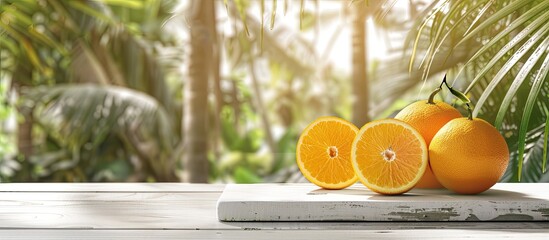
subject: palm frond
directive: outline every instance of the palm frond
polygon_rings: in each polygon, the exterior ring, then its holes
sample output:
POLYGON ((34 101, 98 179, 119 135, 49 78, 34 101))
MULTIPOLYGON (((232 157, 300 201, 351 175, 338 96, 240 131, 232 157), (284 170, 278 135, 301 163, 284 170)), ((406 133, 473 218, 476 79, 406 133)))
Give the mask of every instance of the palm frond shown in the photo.
POLYGON ((545 109, 546 115, 546 120, 544 134, 543 148, 543 152, 542 161, 543 159, 542 168, 542 172, 544 173, 548 170, 546 169, 548 157, 549 139, 549 110, 545 109))
MULTIPOLYGON (((466 82, 468 86, 465 92, 471 94, 472 99, 477 101, 473 115, 482 117, 493 116, 494 124, 503 132, 509 125, 518 128, 517 147, 515 177, 520 181, 522 169, 522 162, 529 156, 540 157, 536 154, 531 155, 525 146, 531 134, 539 134, 539 131, 533 131, 531 119, 533 115, 542 116, 547 114, 534 109, 548 104, 549 100, 540 93, 543 85, 548 83, 547 73, 549 66, 546 62, 549 57, 549 25, 545 24, 549 21, 549 1, 497 1, 487 0, 463 1, 451 4, 443 0, 439 0, 432 4, 437 6, 448 4, 449 9, 434 8, 428 13, 416 24, 431 24, 428 32, 431 37, 426 48, 416 41, 412 52, 425 50, 425 63, 419 66, 424 69, 422 78, 426 80, 430 72, 431 65, 435 55, 456 53, 461 45, 472 42, 477 45, 473 55, 462 66, 455 83, 466 82), (441 37, 442 32, 461 37, 460 41, 448 41, 447 36, 441 37), (468 70, 473 77, 471 81, 460 74, 468 70), (444 42, 449 42, 450 48, 439 48, 435 46, 444 42), (526 85, 530 85, 530 90, 523 94, 518 91, 526 85), (435 18, 437 14, 443 17, 435 18), (526 98, 526 102, 520 101, 526 98), (520 110, 518 114, 514 112, 520 110), (505 117, 510 115, 514 117, 505 117)), ((416 36, 422 35, 421 30, 416 36)))
MULTIPOLYGON (((312 47, 311 43, 295 32, 281 26, 275 30, 264 34, 263 37, 264 46, 263 53, 271 59, 284 65, 298 76, 306 77, 311 75, 314 70, 316 61, 315 51, 312 47)), ((254 57, 255 53, 252 49, 254 45, 251 43, 256 43, 259 39, 248 38, 242 39, 243 36, 236 36, 228 54, 234 58, 233 63, 236 66, 240 64, 246 65, 248 61, 242 61, 244 57, 254 57)), ((245 13, 246 17, 246 27, 253 32, 261 32, 261 21, 256 20, 247 13, 245 13)), ((228 9, 233 16, 239 14, 233 6, 228 9)), ((233 39, 229 39, 229 45, 233 39)))
MULTIPOLYGON (((540 57, 540 53, 544 52, 549 40, 549 25, 546 25, 530 36, 529 40, 523 45, 509 58, 492 79, 489 84, 484 90, 483 93, 478 100, 473 115, 476 116, 493 90, 504 78, 515 65, 528 53, 530 49, 534 48, 537 42, 543 40, 542 44, 536 48, 538 52, 531 53, 531 55, 522 67, 518 76, 515 76, 514 85, 514 89, 521 85, 524 79, 531 70, 533 66, 540 57)), ((509 48, 504 47, 483 69, 471 83, 468 88, 468 90, 472 88, 476 82, 482 78, 487 72, 491 70, 495 63, 502 60, 502 58, 507 52, 509 48)), ((514 96, 512 89, 510 89, 512 97, 514 96)), ((506 110, 506 108, 503 104, 502 110, 506 110)), ((510 43, 515 42, 513 38, 510 43)), ((527 34, 523 35, 527 37, 527 34)))
POLYGON ((543 171, 543 162, 544 137, 543 132, 544 126, 540 125, 527 133, 528 137, 525 141, 525 149, 522 154, 524 157, 520 159, 521 154, 516 151, 518 143, 511 143, 511 148, 514 150, 511 154, 511 160, 507 170, 502 178, 503 181, 512 182, 518 181, 517 177, 518 171, 518 162, 523 162, 523 167, 522 169, 524 173, 521 179, 522 182, 540 182, 543 178, 547 178, 549 175, 546 171, 543 171))
POLYGON ((109 87, 87 84, 82 85, 60 85, 53 87, 40 87, 32 89, 24 95, 30 102, 29 106, 33 106, 33 115, 39 125, 62 146, 73 151, 73 158, 77 158, 81 149, 88 148, 96 148, 109 136, 113 135, 119 137, 125 143, 129 150, 133 152, 148 165, 156 177, 160 178, 172 176, 174 164, 171 158, 174 137, 171 124, 164 109, 152 98, 142 93, 126 88, 107 86, 109 87))

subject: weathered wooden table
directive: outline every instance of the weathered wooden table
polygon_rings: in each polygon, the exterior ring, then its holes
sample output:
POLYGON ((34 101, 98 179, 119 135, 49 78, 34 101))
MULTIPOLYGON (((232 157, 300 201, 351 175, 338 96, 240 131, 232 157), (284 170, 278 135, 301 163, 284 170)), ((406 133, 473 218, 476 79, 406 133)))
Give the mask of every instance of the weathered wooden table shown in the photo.
MULTIPOLYGON (((549 239, 549 222, 359 222, 222 222, 218 220, 216 209, 217 202, 225 187, 224 185, 213 185, 170 183, 107 183, 103 184, 95 183, 11 183, 0 185, 0 239, 199 239, 358 239, 371 238, 384 239, 388 238, 407 239, 419 238, 423 239, 458 238, 508 238, 549 239)), ((549 184, 539 184, 539 191, 549 192, 549 184)))

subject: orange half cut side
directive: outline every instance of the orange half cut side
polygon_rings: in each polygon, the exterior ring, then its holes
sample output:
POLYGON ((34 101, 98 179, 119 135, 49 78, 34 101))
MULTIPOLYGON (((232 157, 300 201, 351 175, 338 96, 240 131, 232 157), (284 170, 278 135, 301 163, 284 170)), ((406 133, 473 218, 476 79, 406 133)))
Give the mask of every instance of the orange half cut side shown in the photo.
POLYGON ((384 119, 371 122, 363 126, 360 130, 352 145, 352 159, 353 167, 360 181, 371 190, 382 194, 393 195, 405 193, 414 187, 423 175, 428 164, 428 150, 425 141, 419 132, 410 125, 399 120, 391 119, 384 119))
POLYGON ((351 148, 353 140, 358 132, 358 128, 351 123, 342 119, 335 117, 321 117, 316 120, 307 127, 303 132, 297 144, 296 157, 298 167, 306 179, 319 186, 326 189, 343 189, 355 183, 357 179, 352 166, 351 159, 351 148))

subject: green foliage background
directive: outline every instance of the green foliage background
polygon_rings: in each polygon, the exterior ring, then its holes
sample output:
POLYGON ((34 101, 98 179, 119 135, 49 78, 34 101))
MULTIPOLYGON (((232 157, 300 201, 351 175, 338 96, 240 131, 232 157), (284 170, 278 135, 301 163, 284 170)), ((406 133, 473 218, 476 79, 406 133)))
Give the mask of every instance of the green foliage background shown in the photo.
MULTIPOLYGON (((401 45, 389 51, 389 59, 368 62, 371 108, 370 115, 372 119, 389 117, 412 101, 423 98, 440 83, 440 76, 446 73, 456 89, 464 90, 475 104, 475 114, 497 126, 508 142, 511 155, 511 163, 502 181, 549 182, 549 175, 545 170, 549 124, 548 30, 549 2, 540 0, 409 1, 410 18, 402 19, 391 13, 396 1, 341 1, 341 7, 332 11, 319 11, 319 1, 216 1, 217 13, 225 12, 231 31, 219 29, 223 65, 229 68, 229 73, 214 80, 209 103, 203 109, 209 113, 208 159, 210 163, 209 182, 234 182, 245 183, 299 181, 299 174, 295 165, 295 144, 302 129, 317 116, 330 115, 351 119, 352 92, 349 75, 332 68, 313 47, 315 42, 305 35, 318 36, 319 22, 335 22, 340 17, 347 20, 351 6, 366 5, 373 23, 382 31, 408 33, 401 45), (274 19, 294 19, 300 27, 288 28, 274 19)), ((186 9, 177 0, 70 0, 2 0, 0 7, 0 181, 180 181, 181 156, 184 150, 182 128, 186 75, 180 70, 189 64, 186 58, 188 43, 177 36, 177 31, 187 31, 186 9), (13 124, 21 126, 27 121, 32 121, 32 152, 22 151, 13 124), (180 28, 176 31, 166 31, 166 24, 176 21, 180 28)), ((441 98, 459 107, 449 93, 441 92, 441 98)), ((341 32, 336 31, 331 37, 337 38, 341 32)))

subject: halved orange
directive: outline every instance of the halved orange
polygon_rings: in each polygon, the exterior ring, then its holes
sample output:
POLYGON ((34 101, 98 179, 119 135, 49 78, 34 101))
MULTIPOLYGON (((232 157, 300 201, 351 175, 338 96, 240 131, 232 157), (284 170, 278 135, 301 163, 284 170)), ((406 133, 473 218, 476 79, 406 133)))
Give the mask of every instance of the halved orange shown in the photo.
POLYGON ((377 120, 366 124, 360 130, 352 145, 352 162, 355 172, 362 183, 371 190, 382 194, 393 195, 405 193, 414 187, 423 175, 428 164, 428 150, 425 141, 419 132, 410 125, 402 121, 393 119, 385 119, 383 120, 377 120))
POLYGON ((298 167, 307 180, 323 188, 330 189, 342 189, 351 185, 357 181, 351 162, 351 145, 358 131, 357 127, 351 123, 342 119, 335 117, 321 117, 312 122, 302 133, 297 144, 296 157, 298 167))

